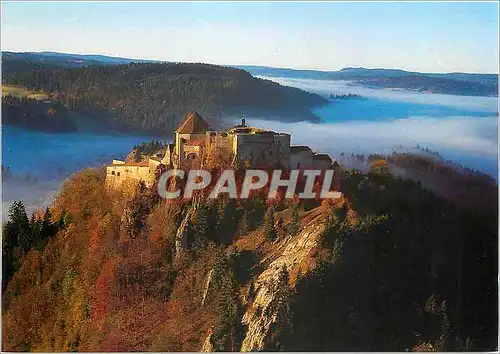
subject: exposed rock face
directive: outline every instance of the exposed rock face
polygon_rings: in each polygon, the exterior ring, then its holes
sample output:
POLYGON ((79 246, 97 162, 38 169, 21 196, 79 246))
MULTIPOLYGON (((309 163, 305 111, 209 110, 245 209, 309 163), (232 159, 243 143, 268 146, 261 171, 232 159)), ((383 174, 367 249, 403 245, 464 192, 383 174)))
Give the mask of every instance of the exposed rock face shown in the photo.
POLYGON ((175 243, 175 258, 177 259, 182 253, 188 249, 188 234, 191 221, 192 217, 196 212, 200 203, 201 198, 198 195, 193 198, 192 204, 183 219, 176 234, 175 243))
POLYGON ((213 269, 211 269, 208 274, 204 285, 202 299, 202 306, 203 306, 206 300, 207 295, 209 290, 213 275, 213 269))
POLYGON ((175 257, 176 259, 181 255, 183 251, 187 250, 188 246, 188 234, 189 224, 195 207, 191 207, 186 214, 179 227, 176 234, 175 243, 175 257))
POLYGON ((313 266, 310 261, 310 255, 311 251, 317 244, 317 242, 324 229, 323 219, 321 214, 310 220, 296 237, 285 237, 277 246, 277 251, 269 257, 274 258, 266 269, 259 275, 254 283, 255 287, 255 297, 253 302, 244 315, 242 321, 247 327, 247 331, 241 347, 241 351, 260 351, 265 350, 266 341, 270 334, 271 325, 276 321, 276 313, 272 313, 270 305, 275 297, 273 286, 277 279, 279 270, 285 265, 290 274, 291 279, 294 279, 293 274, 305 274, 311 270, 313 266))
MULTIPOLYGON (((125 161, 127 163, 134 163, 139 161, 136 161, 136 153, 138 151, 134 149, 126 156, 125 161)), ((141 155, 141 159, 142 161, 142 157, 141 155)))
POLYGON ((204 342, 202 347, 201 352, 214 352, 214 348, 212 342, 212 330, 210 330, 204 342))

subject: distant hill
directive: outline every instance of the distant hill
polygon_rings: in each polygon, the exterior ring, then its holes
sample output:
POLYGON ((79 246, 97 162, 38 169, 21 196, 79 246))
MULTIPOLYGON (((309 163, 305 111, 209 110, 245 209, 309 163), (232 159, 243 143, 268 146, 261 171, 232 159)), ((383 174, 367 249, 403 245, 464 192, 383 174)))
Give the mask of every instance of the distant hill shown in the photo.
MULTIPOLYGON (((337 71, 303 70, 269 67, 264 66, 232 65, 232 67, 242 69, 255 76, 282 77, 305 79, 328 80, 345 80, 354 81, 361 85, 382 88, 397 88, 446 94, 478 96, 498 96, 498 74, 458 73, 424 73, 393 69, 379 68, 371 69, 360 67, 348 67, 337 71)), ((128 64, 133 62, 140 63, 158 63, 163 61, 140 59, 134 59, 91 54, 85 55, 45 51, 43 52, 28 52, 24 53, 2 52, 2 71, 4 75, 22 70, 46 67, 83 67, 95 65, 113 65, 128 64)))
POLYGON ((362 85, 385 88, 399 88, 420 91, 429 91, 436 93, 460 95, 483 96, 498 96, 498 74, 458 73, 425 73, 413 72, 397 69, 378 69, 356 68, 346 68, 336 71, 299 70, 267 67, 263 66, 235 66, 250 72, 253 75, 273 77, 284 77, 304 79, 329 80, 350 80, 362 85))
POLYGON ((52 98, 65 104, 69 109, 111 116, 113 120, 126 125, 132 130, 156 134, 161 133, 171 134, 187 112, 196 109, 216 126, 221 116, 246 114, 263 118, 272 118, 291 121, 305 120, 318 121, 318 117, 311 113, 311 109, 326 103, 326 99, 299 89, 280 85, 272 81, 256 78, 244 70, 228 67, 204 64, 170 63, 134 63, 111 65, 97 64, 95 59, 80 59, 84 62, 57 55, 44 57, 57 59, 50 61, 30 59, 30 55, 22 57, 7 54, 3 60, 8 64, 7 68, 3 67, 3 83, 41 92, 49 93, 52 98))
POLYGON ((16 52, 2 51, 2 74, 9 74, 20 70, 51 67, 55 68, 64 67, 83 67, 93 65, 111 65, 128 64, 132 62, 155 62, 152 60, 132 59, 99 55, 88 55, 61 53, 48 51, 40 52, 24 52, 18 53, 16 52))
POLYGON ((75 58, 83 60, 81 61, 95 62, 109 64, 127 64, 133 62, 159 62, 159 61, 143 59, 136 59, 117 57, 108 56, 104 55, 84 54, 71 54, 55 52, 47 51, 37 53, 37 54, 48 57, 62 59, 73 59, 75 58))

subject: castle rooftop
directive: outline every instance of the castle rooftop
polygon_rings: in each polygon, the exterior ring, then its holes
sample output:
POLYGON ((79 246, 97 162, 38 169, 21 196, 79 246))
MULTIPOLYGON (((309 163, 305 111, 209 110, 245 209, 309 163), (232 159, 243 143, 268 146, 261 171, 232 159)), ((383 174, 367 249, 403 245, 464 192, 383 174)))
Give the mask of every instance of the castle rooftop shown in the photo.
POLYGON ((317 154, 315 155, 314 155, 313 159, 316 160, 332 161, 331 157, 327 154, 317 154))
POLYGON ((182 134, 203 133, 211 129, 209 125, 201 116, 197 111, 194 111, 189 113, 176 131, 176 133, 182 134))

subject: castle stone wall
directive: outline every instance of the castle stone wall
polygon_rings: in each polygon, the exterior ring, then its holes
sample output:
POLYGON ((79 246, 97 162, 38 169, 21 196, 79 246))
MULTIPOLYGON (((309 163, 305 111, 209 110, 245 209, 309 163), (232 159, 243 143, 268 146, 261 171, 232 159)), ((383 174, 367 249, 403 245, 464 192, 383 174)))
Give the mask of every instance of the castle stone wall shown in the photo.
POLYGON ((155 172, 156 168, 161 162, 150 159, 148 165, 134 165, 121 163, 112 165, 106 167, 106 185, 115 188, 119 188, 127 180, 132 180, 137 182, 141 181, 141 180, 145 182, 146 186, 151 187, 154 182, 155 172))
POLYGON ((296 152, 291 153, 289 159, 289 165, 290 169, 315 169, 314 162, 314 153, 309 149, 305 149, 307 150, 303 150, 296 152))

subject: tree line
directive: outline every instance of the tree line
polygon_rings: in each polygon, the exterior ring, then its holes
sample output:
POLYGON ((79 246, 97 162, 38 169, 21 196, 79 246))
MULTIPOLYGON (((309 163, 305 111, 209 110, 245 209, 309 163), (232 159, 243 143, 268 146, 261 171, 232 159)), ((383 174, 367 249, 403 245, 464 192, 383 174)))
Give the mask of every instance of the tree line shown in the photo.
POLYGON ((272 81, 255 78, 244 70, 227 67, 204 64, 170 63, 132 63, 122 65, 108 66, 104 65, 74 68, 35 67, 9 73, 3 77, 3 82, 8 84, 50 93, 54 99, 64 104, 71 110, 92 110, 105 113, 132 129, 139 129, 146 132, 165 133, 172 133, 188 112, 195 109, 214 123, 225 114, 237 112, 257 110, 276 113, 285 111, 294 114, 311 114, 309 108, 326 103, 325 99, 315 94, 308 93, 296 88, 282 86, 272 81))
POLYGON ((56 221, 54 222, 48 206, 42 216, 33 213, 29 219, 24 204, 20 201, 14 201, 9 208, 9 217, 3 228, 2 247, 2 294, 10 279, 20 266, 24 255, 31 249, 43 249, 48 239, 53 236, 61 229, 65 227, 68 221, 69 214, 65 213, 56 221))
POLYGON ((17 97, 10 95, 2 97, 2 122, 7 125, 18 126, 29 129, 45 131, 56 131, 61 132, 76 131, 77 128, 73 121, 68 117, 68 110, 63 104, 55 102, 46 102, 34 99, 23 97, 17 97))

